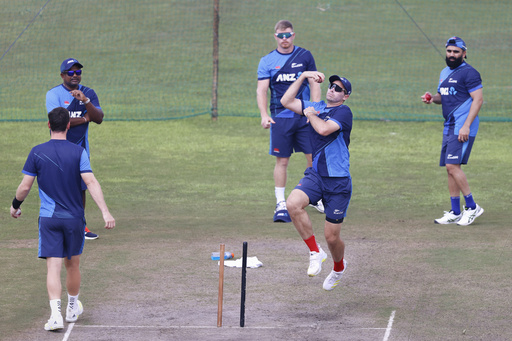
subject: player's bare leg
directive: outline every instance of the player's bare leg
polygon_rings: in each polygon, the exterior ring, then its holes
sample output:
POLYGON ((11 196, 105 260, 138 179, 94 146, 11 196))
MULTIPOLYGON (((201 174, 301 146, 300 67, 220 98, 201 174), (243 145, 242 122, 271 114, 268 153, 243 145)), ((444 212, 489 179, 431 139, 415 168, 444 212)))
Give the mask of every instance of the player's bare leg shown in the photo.
POLYGON ((275 183, 275 187, 284 187, 286 186, 287 178, 287 169, 289 162, 289 157, 287 158, 276 157, 276 162, 273 175, 275 183))
POLYGON ((448 175, 448 183, 449 191, 451 196, 459 196, 461 191, 464 196, 465 196, 471 193, 467 178, 465 174, 461 168, 461 165, 455 164, 446 164, 446 168, 448 175))
POLYGON ((324 281, 323 286, 324 290, 332 290, 339 284, 344 273, 346 268, 346 262, 344 258, 345 245, 343 241, 340 237, 341 223, 337 224, 331 223, 327 221, 325 222, 324 231, 325 237, 334 262, 333 269, 324 281))
POLYGON ((50 302, 51 312, 50 318, 44 327, 45 330, 50 331, 63 329, 64 325, 63 320, 61 313, 61 280, 60 276, 62 265, 63 258, 48 257, 46 260, 47 266, 47 289, 50 302))
POLYGON ((312 277, 317 275, 321 272, 322 264, 326 259, 327 255, 316 241, 313 230, 312 224, 308 214, 304 208, 309 204, 309 197, 302 191, 298 189, 294 189, 288 198, 287 203, 289 205, 289 212, 293 223, 299 234, 309 248, 309 266, 307 272, 308 276, 312 277))
POLYGON ((69 294, 75 296, 79 294, 80 285, 81 281, 81 275, 79 266, 80 264, 80 255, 70 257, 72 258, 70 259, 65 258, 64 262, 66 269, 67 273, 66 280, 66 287, 69 294))
POLYGON ((63 259, 64 258, 49 257, 45 260, 47 260, 47 287, 48 295, 50 300, 55 299, 60 299, 62 290, 61 281, 61 277, 60 277, 63 259))
POLYGON ((343 241, 340 237, 341 223, 337 224, 332 223, 325 220, 324 232, 327 243, 334 262, 340 262, 344 257, 345 245, 343 241))
POLYGON ((294 225, 298 232, 301 237, 305 240, 309 238, 313 235, 313 230, 311 221, 308 214, 304 208, 309 204, 309 198, 302 190, 294 189, 289 196, 287 200, 287 205, 290 216, 294 225))

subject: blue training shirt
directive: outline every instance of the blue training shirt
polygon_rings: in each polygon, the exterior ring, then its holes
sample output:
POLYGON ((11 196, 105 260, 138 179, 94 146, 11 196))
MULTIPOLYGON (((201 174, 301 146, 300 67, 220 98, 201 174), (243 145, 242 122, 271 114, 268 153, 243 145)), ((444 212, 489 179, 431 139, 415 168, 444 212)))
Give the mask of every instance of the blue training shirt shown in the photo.
MULTIPOLYGON (((270 113, 272 117, 279 117, 290 118, 294 117, 295 113, 283 107, 280 101, 282 97, 291 84, 305 71, 315 71, 317 70, 314 58, 310 51, 295 45, 293 52, 289 54, 283 54, 277 51, 277 49, 262 57, 258 66, 258 80, 270 79, 270 84, 269 86, 271 95, 270 100, 270 113)), ((301 86, 296 97, 303 100, 310 100, 310 93, 309 84, 306 79, 301 86)))
MULTIPOLYGON (((448 134, 448 132, 453 131, 455 135, 459 135, 459 130, 463 125, 469 115, 469 111, 473 100, 470 93, 483 87, 481 78, 479 72, 471 66, 464 62, 460 66, 453 70, 448 67, 444 68, 441 72, 438 88, 438 92, 442 97, 442 106, 443 116, 445 120, 444 127, 444 134, 448 134)), ((477 115, 470 128, 470 136, 476 136, 479 125, 479 119, 477 115)))
POLYGON ((23 169, 22 173, 28 175, 37 177, 37 181, 39 188, 39 193, 41 202, 40 213, 40 217, 63 218, 84 218, 84 211, 81 184, 81 173, 92 172, 88 155, 83 148, 66 140, 56 140, 52 140, 34 147, 29 154, 23 169))
POLYGON ((313 149, 313 167, 320 176, 327 177, 350 177, 350 154, 348 149, 350 142, 350 136, 352 127, 353 115, 349 107, 343 104, 335 107, 328 107, 324 101, 316 102, 302 101, 302 109, 312 106, 319 112, 318 116, 325 121, 331 120, 337 123, 340 129, 327 136, 323 136, 317 133, 310 124, 310 137, 313 149))
MULTIPOLYGON (((49 90, 46 95, 46 105, 47 113, 57 107, 65 107, 69 112, 71 118, 83 117, 87 111, 83 102, 78 100, 71 95, 69 90, 61 84, 49 90)), ((89 156, 88 130, 89 122, 70 128, 67 134, 67 140, 81 146, 86 150, 89 156)), ((93 105, 97 108, 101 110, 98 97, 93 89, 80 85, 79 86, 78 90, 82 91, 86 97, 88 97, 93 105)))

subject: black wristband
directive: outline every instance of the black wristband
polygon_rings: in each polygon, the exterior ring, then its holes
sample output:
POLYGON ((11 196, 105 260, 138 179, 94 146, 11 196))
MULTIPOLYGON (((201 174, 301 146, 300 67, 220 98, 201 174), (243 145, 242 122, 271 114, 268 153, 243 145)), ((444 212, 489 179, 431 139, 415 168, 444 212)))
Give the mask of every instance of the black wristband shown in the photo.
POLYGON ((14 209, 18 209, 21 205, 23 202, 24 201, 20 201, 15 198, 17 197, 14 197, 12 204, 12 205, 14 209))

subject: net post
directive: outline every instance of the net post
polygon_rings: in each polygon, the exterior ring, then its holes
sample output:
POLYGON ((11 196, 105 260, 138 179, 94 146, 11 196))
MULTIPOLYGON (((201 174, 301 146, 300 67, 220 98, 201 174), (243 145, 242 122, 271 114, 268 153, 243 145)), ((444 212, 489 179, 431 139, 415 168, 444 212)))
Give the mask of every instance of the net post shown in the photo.
POLYGON ((219 53, 219 43, 218 39, 219 25, 219 0, 214 0, 213 17, 213 65, 213 69, 212 100, 211 116, 213 121, 216 121, 218 117, 218 111, 217 107, 218 103, 218 75, 219 53))

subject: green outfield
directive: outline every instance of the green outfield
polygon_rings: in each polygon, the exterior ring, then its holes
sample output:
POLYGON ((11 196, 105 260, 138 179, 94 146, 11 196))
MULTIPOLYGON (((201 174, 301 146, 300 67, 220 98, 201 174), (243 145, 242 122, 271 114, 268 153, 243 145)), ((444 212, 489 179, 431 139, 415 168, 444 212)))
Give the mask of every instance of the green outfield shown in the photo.
MULTIPOLYGON (((512 259, 510 152, 512 122, 510 1, 387 1, 365 0, 324 1, 290 0, 274 1, 220 0, 218 122, 211 122, 213 1, 199 0, 168 0, 128 1, 0 0, 0 175, 0 196, 4 199, 0 216, 0 340, 64 340, 65 333, 49 333, 42 330, 49 311, 45 282, 45 262, 37 259, 38 238, 37 223, 39 200, 36 186, 22 206, 22 217, 16 221, 9 216, 9 206, 22 176, 21 171, 30 148, 49 139, 45 106, 45 91, 61 82, 57 67, 70 56, 85 64, 82 83, 96 90, 106 117, 102 125, 90 125, 91 163, 118 227, 110 232, 102 229, 102 218, 89 195, 85 212, 89 228, 101 238, 86 242, 83 258, 81 299, 86 311, 70 333, 71 340, 384 340, 389 331, 389 340, 512 340, 510 322, 512 259), (351 80, 353 92, 348 101, 355 118, 350 147, 354 192, 342 232, 348 265, 342 284, 332 292, 322 291, 322 282, 333 263, 329 256, 319 277, 307 278, 308 250, 291 224, 273 224, 274 190, 272 175, 275 159, 268 155, 268 131, 261 128, 256 101, 257 66, 261 57, 275 48, 272 26, 281 18, 293 21, 297 44, 312 51, 319 71, 344 75, 351 80), (486 211, 469 227, 442 226, 432 223, 450 206, 445 169, 438 166, 442 127, 441 107, 421 104, 420 96, 426 91, 435 91, 444 61, 442 54, 447 37, 460 35, 468 45, 468 62, 481 72, 485 91, 479 133, 466 171, 475 199, 486 211), (222 242, 239 259, 244 241, 249 243, 249 256, 256 256, 265 266, 247 271, 246 328, 239 328, 240 269, 225 268, 224 328, 217 328, 218 265, 209 258, 222 242)), ((301 153, 290 158, 287 195, 299 180, 306 164, 301 153)), ((322 235, 323 215, 308 209, 321 245, 325 246, 322 235)))
MULTIPOLYGON (((312 51, 319 71, 329 74, 342 74, 352 81, 353 89, 353 107, 361 119, 374 120, 382 119, 416 121, 439 120, 439 116, 426 106, 417 106, 424 91, 435 91, 444 61, 442 53, 446 40, 453 35, 461 36, 468 45, 468 62, 481 72, 486 96, 482 119, 489 121, 511 121, 512 98, 510 94, 512 73, 508 60, 512 52, 512 34, 509 28, 512 10, 512 1, 489 1, 349 0, 329 2, 302 0, 259 1, 241 0, 220 0, 218 110, 221 116, 259 116, 255 95, 258 60, 276 47, 272 34, 275 23, 281 19, 292 20, 296 34, 295 43, 312 51)), ((182 118, 211 112, 212 99, 213 1, 197 0, 129 0, 121 2, 98 0, 74 2, 62 0, 0 0, 0 72, 0 120, 44 120, 44 96, 46 91, 60 82, 58 67, 63 60, 70 57, 76 58, 84 65, 83 84, 96 90, 109 120, 156 120, 182 118)))
MULTIPOLYGON (((396 313, 390 340, 416 340, 505 339, 512 334, 508 321, 511 296, 507 288, 511 272, 510 187, 510 123, 483 123, 467 171, 476 200, 486 211, 471 227, 442 226, 432 223, 449 205, 444 169, 437 166, 442 124, 355 121, 351 146, 354 193, 342 234, 347 244, 348 271, 341 286, 328 294, 320 286, 332 262, 329 257, 319 278, 306 277, 308 251, 291 224, 273 224, 273 159, 267 153, 267 135, 256 118, 223 118, 212 124, 207 116, 169 122, 107 122, 91 128, 92 164, 113 215, 118 219, 115 231, 103 231, 101 217, 89 196, 86 214, 89 225, 101 238, 87 242, 82 260, 83 283, 81 295, 86 311, 73 330, 74 339, 216 339, 295 338, 301 340, 323 338, 329 340, 343 332, 347 340, 381 340, 392 310, 396 313), (209 258, 222 242, 239 259, 243 240, 249 242, 249 256, 257 256, 265 266, 248 270, 245 332, 238 327, 240 276, 238 270, 226 268, 224 328, 216 328, 218 268, 209 258)), ((9 217, 8 208, 21 176, 20 172, 31 146, 49 138, 44 123, 4 123, 1 127, 2 172, 0 193, 4 200, 0 234, 0 255, 2 259, 0 296, 2 340, 62 340, 63 334, 46 333, 42 328, 48 314, 44 261, 37 260, 37 211, 39 202, 36 187, 23 205, 23 215, 18 221, 9 217)), ((301 154, 292 156, 287 193, 300 178, 305 163, 301 154)), ((323 216, 312 209, 311 214, 321 244, 323 216)))

